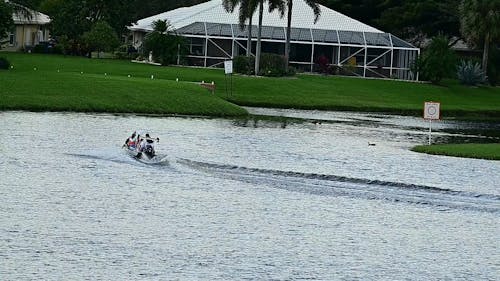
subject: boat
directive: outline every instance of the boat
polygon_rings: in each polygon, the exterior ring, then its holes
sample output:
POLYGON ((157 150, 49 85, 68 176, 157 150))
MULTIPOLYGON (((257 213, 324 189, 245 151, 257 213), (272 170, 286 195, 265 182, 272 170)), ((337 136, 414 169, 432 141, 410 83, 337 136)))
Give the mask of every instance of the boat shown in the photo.
POLYGON ((138 159, 146 160, 150 160, 154 158, 156 155, 154 151, 155 150, 143 151, 144 152, 139 151, 134 147, 132 147, 124 146, 124 148, 131 157, 138 159))
POLYGON ((123 147, 131 157, 135 158, 135 159, 148 161, 155 158, 156 154, 154 147, 154 141, 159 142, 159 138, 151 138, 148 133, 144 138, 137 134, 137 140, 135 137, 135 131, 131 138, 127 139, 123 147), (141 150, 140 145, 136 143, 141 141, 144 142, 141 150))

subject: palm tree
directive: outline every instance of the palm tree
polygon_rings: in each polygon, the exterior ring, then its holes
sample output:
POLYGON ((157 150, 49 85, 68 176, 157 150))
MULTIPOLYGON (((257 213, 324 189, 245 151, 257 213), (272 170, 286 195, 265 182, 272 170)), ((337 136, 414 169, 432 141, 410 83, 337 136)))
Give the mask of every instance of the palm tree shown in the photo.
MULTIPOLYGON (((264 2, 266 2, 266 0, 253 0, 259 3, 259 20, 257 38, 256 56, 255 63, 255 75, 258 75, 260 70, 261 45, 262 30, 262 26, 264 6, 264 2)), ((282 13, 281 14, 283 17, 285 8, 284 9, 284 4, 282 0, 267 0, 269 9, 269 13, 275 10, 277 10, 282 13)))
POLYGON ((260 67, 261 45, 262 30, 262 26, 264 7, 264 3, 268 2, 270 12, 276 9, 280 11, 284 11, 283 2, 282 0, 223 0, 223 4, 225 8, 229 12, 234 12, 235 7, 239 4, 239 23, 241 28, 247 19, 249 20, 248 38, 247 45, 247 54, 248 56, 251 49, 251 29, 252 17, 258 6, 259 10, 259 19, 257 37, 256 55, 255 64, 255 75, 259 74, 260 67))
POLYGON ((256 50, 255 69, 255 75, 259 75, 260 67, 261 46, 262 30, 263 12, 264 4, 264 0, 258 0, 259 8, 259 20, 258 24, 257 41, 256 50))
MULTIPOLYGON (((282 1, 286 1, 287 11, 287 26, 286 33, 285 54, 285 66, 287 70, 289 66, 290 47, 291 27, 291 26, 293 7, 293 0, 284 0, 282 1)), ((320 7, 316 0, 304 0, 308 6, 309 6, 313 9, 314 15, 314 22, 315 24, 318 20, 321 13, 320 7)))
POLYGON ((246 53, 247 57, 251 57, 252 43, 252 23, 253 15, 256 9, 257 1, 247 0, 223 0, 223 5, 226 11, 232 13, 233 13, 235 9, 239 4, 239 21, 240 29, 244 30, 245 22, 248 18, 248 27, 247 31, 248 35, 247 42, 247 51, 246 53))
POLYGON ((461 23, 462 34, 472 42, 484 42, 482 65, 483 69, 486 73, 488 69, 488 64, 489 48, 492 41, 498 39, 500 36, 500 0, 462 0, 460 7, 461 23))
POLYGON ((143 51, 144 55, 149 56, 155 61, 159 62, 163 65, 167 65, 175 63, 179 58, 179 52, 184 42, 182 38, 176 32, 171 24, 166 20, 158 20, 153 22, 153 31, 146 36, 143 45, 143 51))

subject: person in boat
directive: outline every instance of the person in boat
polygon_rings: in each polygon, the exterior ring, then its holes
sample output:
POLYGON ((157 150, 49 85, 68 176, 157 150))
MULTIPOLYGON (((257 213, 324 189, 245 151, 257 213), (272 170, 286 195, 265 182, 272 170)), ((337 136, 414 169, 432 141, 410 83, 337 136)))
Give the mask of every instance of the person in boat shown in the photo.
POLYGON ((150 156, 154 156, 155 154, 154 144, 155 140, 159 142, 159 138, 154 139, 153 137, 152 139, 148 133, 144 136, 146 137, 141 141, 140 151, 142 151, 150 155, 150 156))
POLYGON ((127 146, 128 148, 135 149, 137 145, 136 132, 133 132, 131 136, 130 137, 126 139, 124 146, 127 146))
POLYGON ((136 144, 138 153, 139 152, 141 152, 144 146, 144 138, 142 138, 139 134, 137 137, 136 144))

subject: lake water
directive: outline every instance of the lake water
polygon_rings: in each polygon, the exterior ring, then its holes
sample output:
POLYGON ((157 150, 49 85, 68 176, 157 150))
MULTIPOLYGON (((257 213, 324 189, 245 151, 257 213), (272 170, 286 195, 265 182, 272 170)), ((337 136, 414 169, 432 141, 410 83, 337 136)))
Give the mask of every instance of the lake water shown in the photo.
MULTIPOLYGON (((186 118, 162 118, 97 114, 0 112, 1 153, 0 170, 0 280, 461 280, 498 280, 500 273, 500 162, 418 154, 408 150, 414 145, 426 143, 428 124, 419 118, 371 114, 251 109, 254 113, 315 119, 299 123, 263 121, 186 118), (159 137, 158 160, 152 164, 144 164, 129 157, 120 147, 126 138, 134 129, 141 129, 159 137)), ((470 134, 469 129, 486 128, 500 130, 498 124, 471 124, 456 122, 436 122, 434 141, 499 141, 470 134)))

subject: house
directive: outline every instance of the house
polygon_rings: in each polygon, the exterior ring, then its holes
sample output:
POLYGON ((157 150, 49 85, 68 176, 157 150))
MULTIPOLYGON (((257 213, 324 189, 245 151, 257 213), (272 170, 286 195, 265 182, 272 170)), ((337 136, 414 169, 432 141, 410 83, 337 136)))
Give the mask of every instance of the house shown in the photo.
POLYGON ((14 27, 6 40, 2 40, 2 49, 11 51, 20 50, 31 50, 37 43, 48 41, 50 34, 48 25, 51 21, 48 15, 26 8, 21 10, 17 9, 13 13, 14 27))
MULTIPOLYGON (((360 77, 393 78, 408 80, 418 80, 418 75, 411 71, 411 66, 420 53, 420 49, 392 35, 365 24, 321 5, 321 15, 315 24, 313 10, 302 0, 295 0, 292 19, 290 64, 298 69, 313 72, 317 68, 319 60, 326 61, 331 65, 360 77)), ((152 23, 158 20, 168 20, 177 33, 185 37, 189 45, 188 64, 205 67, 221 67, 224 61, 246 53, 246 41, 249 35, 253 42, 252 52, 254 56, 257 37, 257 26, 252 25, 252 34, 248 35, 247 26, 241 29, 239 25, 238 12, 230 13, 224 10, 221 0, 212 0, 194 6, 180 8, 139 20, 127 28, 131 31, 134 47, 140 48, 145 35, 153 30, 152 23)), ((262 52, 284 54, 286 35, 287 18, 281 16, 278 11, 269 12, 266 8, 263 16, 262 39, 262 52)), ((252 23, 258 23, 258 13, 254 13, 252 23)))

